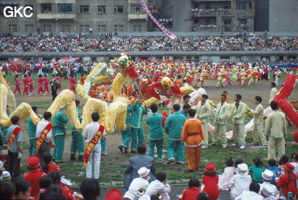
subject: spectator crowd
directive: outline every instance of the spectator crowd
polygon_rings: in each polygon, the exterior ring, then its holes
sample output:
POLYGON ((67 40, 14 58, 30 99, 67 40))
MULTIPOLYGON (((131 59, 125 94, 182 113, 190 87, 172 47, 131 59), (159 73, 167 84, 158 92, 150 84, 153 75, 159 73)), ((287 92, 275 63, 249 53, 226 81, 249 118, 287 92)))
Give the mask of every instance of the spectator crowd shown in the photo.
POLYGON ((62 34, 54 36, 46 36, 42 35, 25 37, 26 36, 6 36, 0 37, 0 51, 3 52, 89 52, 112 51, 283 51, 298 50, 298 37, 283 37, 261 36, 252 36, 254 35, 245 36, 180 36, 173 40, 167 37, 155 36, 121 36, 110 34, 97 36, 93 35, 65 35, 62 34))

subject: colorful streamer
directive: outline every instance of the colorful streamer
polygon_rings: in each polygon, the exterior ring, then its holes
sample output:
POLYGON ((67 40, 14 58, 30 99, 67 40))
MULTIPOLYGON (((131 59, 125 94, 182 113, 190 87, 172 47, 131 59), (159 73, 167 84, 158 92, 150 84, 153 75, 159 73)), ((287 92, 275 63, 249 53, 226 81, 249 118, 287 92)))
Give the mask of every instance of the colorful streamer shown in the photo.
POLYGON ((141 6, 142 4, 143 9, 146 13, 153 21, 166 35, 172 39, 176 39, 176 35, 174 34, 166 28, 161 24, 159 22, 152 14, 150 10, 148 8, 144 0, 140 0, 141 6))

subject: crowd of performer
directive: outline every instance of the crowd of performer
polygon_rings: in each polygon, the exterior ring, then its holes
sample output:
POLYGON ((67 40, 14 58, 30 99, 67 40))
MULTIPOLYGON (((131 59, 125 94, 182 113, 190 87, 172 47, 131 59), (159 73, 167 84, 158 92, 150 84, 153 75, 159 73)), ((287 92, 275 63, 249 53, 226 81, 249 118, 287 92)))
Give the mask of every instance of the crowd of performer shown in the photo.
MULTIPOLYGON (((220 63, 194 62, 177 62, 170 60, 159 61, 139 60, 136 66, 136 68, 141 80, 150 79, 156 82, 163 77, 174 77, 179 87, 188 86, 195 88, 203 87, 204 88, 208 87, 208 83, 212 80, 216 81, 216 87, 229 87, 236 84, 243 87, 257 84, 260 80, 267 80, 271 77, 277 86, 279 86, 282 75, 297 73, 297 68, 289 69, 280 69, 276 67, 272 68, 265 64, 257 63, 245 63, 239 64, 224 62, 220 63)), ((88 63, 84 64, 78 63, 61 65, 57 64, 47 64, 43 63, 35 67, 27 66, 23 67, 18 73, 13 67, 6 67, 9 65, 3 65, 2 70, 4 74, 14 74, 14 82, 15 86, 14 93, 19 95, 30 96, 33 94, 35 87, 37 87, 36 95, 43 95, 52 94, 54 100, 61 89, 61 81, 66 78, 69 82, 69 89, 75 91, 76 84, 80 83, 83 85, 86 76, 93 67, 88 63), (33 77, 37 77, 37 85, 34 81, 33 77), (78 79, 79 75, 81 75, 80 81, 78 79)), ((114 68, 111 64, 109 68, 114 68)))
MULTIPOLYGON (((127 191, 118 198, 129 199, 170 199, 171 189, 165 173, 155 171, 154 161, 170 165, 182 165, 187 164, 186 172, 195 173, 202 167, 200 160, 204 149, 218 146, 224 149, 228 147, 244 151, 248 147, 246 143, 245 120, 248 111, 241 94, 236 94, 230 99, 228 90, 224 91, 213 99, 219 98, 218 102, 212 103, 207 94, 202 94, 200 100, 195 102, 190 102, 190 95, 180 96, 177 102, 170 104, 166 101, 146 107, 144 96, 141 91, 142 82, 149 79, 158 82, 164 77, 175 77, 172 82, 180 88, 189 85, 195 88, 206 87, 209 79, 217 80, 217 87, 231 85, 231 81, 238 82, 240 86, 255 84, 262 79, 268 80, 269 70, 267 65, 196 63, 176 63, 172 61, 161 62, 155 61, 144 61, 137 64, 136 68, 140 78, 133 86, 122 88, 122 95, 128 97, 131 103, 127 106, 126 129, 121 131, 121 141, 118 148, 121 153, 139 153, 129 160, 129 167, 124 173, 124 185, 127 191), (227 137, 228 121, 233 128, 233 136, 228 143, 227 137), (158 112, 160 108, 167 104, 170 114, 158 112), (145 123, 148 127, 148 131, 144 131, 145 123), (163 155, 166 142, 166 156, 163 155), (148 136, 147 149, 145 135, 148 136), (215 127, 212 131, 210 126, 215 127)), ((99 123, 100 115, 94 111, 91 116, 92 122, 86 125, 83 130, 77 130, 73 124, 70 128, 71 136, 70 161, 77 160, 83 162, 86 167, 86 177, 81 186, 81 194, 77 194, 68 187, 68 181, 61 176, 61 171, 58 165, 64 162, 63 158, 67 129, 70 120, 64 105, 54 116, 49 112, 44 112, 42 119, 36 126, 29 117, 27 131, 21 129, 19 116, 11 116, 12 125, 8 127, 1 126, 1 146, 6 146, 8 151, 8 158, 4 166, 0 163, 1 178, 0 191, 5 193, 4 199, 20 198, 25 199, 53 199, 54 195, 58 199, 95 199, 100 195, 98 182, 104 174, 100 173, 101 155, 107 155, 106 143, 109 138, 103 125, 99 123), (28 135, 29 143, 28 172, 20 180, 20 170, 25 131, 28 135)), ((297 153, 292 155, 290 161, 285 155, 285 149, 288 123, 284 113, 279 110, 278 103, 273 100, 278 91, 276 90, 281 71, 274 67, 273 74, 274 81, 270 83, 271 88, 269 102, 264 102, 261 96, 252 97, 256 108, 248 110, 252 115, 254 125, 252 133, 254 146, 267 146, 269 165, 266 171, 259 157, 253 160, 253 164, 250 168, 241 160, 228 159, 223 175, 217 175, 216 166, 212 163, 207 163, 202 179, 202 189, 199 179, 190 180, 188 189, 182 192, 181 199, 206 199, 217 200, 222 190, 230 191, 231 199, 243 200, 250 196, 254 199, 277 199, 281 196, 286 197, 295 197, 297 192, 296 180, 297 182, 298 157, 297 153), (264 105, 269 103, 272 111, 264 120, 264 105)), ((76 79, 78 72, 71 69, 66 73, 61 73, 62 69, 54 68, 51 74, 45 73, 41 66, 37 73, 37 95, 47 95, 50 83, 53 101, 62 88, 61 79, 69 76, 69 89, 75 92, 77 83, 84 84, 85 80, 84 72, 80 75, 80 80, 76 79), (50 82, 48 76, 52 77, 50 82)), ((21 81, 18 74, 15 75, 15 91, 23 95, 32 95, 34 90, 34 81, 32 77, 32 72, 26 70, 21 81), (23 84, 23 93, 20 91, 23 84)), ((103 84, 95 85, 90 92, 97 98, 103 99, 108 103, 112 102, 111 87, 111 82, 107 81, 103 84), (101 88, 94 93, 93 88, 101 88)), ((79 120, 82 120, 81 101, 75 100, 79 120)), ((119 195, 119 191, 113 190, 106 195, 119 195)), ((38 106, 31 106, 34 113, 39 114, 38 106)))
POLYGON ((59 35, 47 35, 25 36, 4 36, 0 37, 0 51, 3 52, 87 52, 110 51, 120 51, 124 52, 135 51, 286 51, 297 50, 298 46, 298 40, 296 36, 273 36, 263 35, 257 36, 252 34, 229 36, 224 35, 220 36, 179 36, 174 40, 164 36, 121 36, 116 34, 90 35, 69 35, 61 34, 59 35))
MULTIPOLYGON (((200 163, 202 149, 215 145, 219 145, 223 148, 227 148, 228 144, 226 134, 228 118, 232 116, 233 122, 233 136, 231 146, 236 146, 242 150, 246 148, 244 128, 245 106, 239 93, 235 95, 232 107, 228 106, 229 101, 226 90, 221 96, 215 111, 208 102, 208 95, 204 94, 199 102, 194 106, 189 105, 190 95, 184 95, 182 104, 174 104, 171 110, 171 114, 164 120, 162 114, 158 113, 159 105, 153 104, 148 108, 143 105, 143 100, 137 90, 132 92, 126 118, 126 130, 121 131, 121 143, 118 150, 126 154, 131 147, 131 152, 140 154, 131 158, 129 167, 125 172, 124 181, 127 192, 123 195, 123 199, 170 199, 171 188, 167 181, 167 175, 162 172, 155 173, 154 162, 163 162, 164 158, 169 166, 174 163, 182 165, 187 162, 186 172, 195 172, 202 167, 200 163), (148 125, 148 153, 147 156, 144 135, 144 123, 148 125), (215 127, 214 133, 211 138, 207 127, 214 115, 213 123, 215 127), (167 158, 162 157, 165 138, 164 132, 167 136, 167 158), (144 115, 148 115, 145 121, 144 115)), ((30 142, 28 164, 29 171, 20 180, 20 163, 23 151, 22 147, 24 132, 20 127, 20 119, 17 115, 11 118, 12 125, 1 134, 6 138, 2 141, 8 147, 8 159, 6 163, 6 169, 2 173, 1 178, 4 183, 0 183, 0 189, 9 188, 17 195, 24 195, 31 196, 35 199, 50 199, 57 195, 64 199, 95 199, 99 194, 98 180, 105 174, 100 175, 101 154, 106 154, 106 138, 105 128, 98 122, 100 118, 99 114, 94 112, 91 117, 93 122, 89 123, 82 132, 71 126, 72 133, 70 159, 83 161, 86 166, 86 179, 81 186, 81 195, 76 193, 67 187, 67 182, 61 176, 61 172, 57 164, 64 162, 63 158, 67 124, 69 119, 65 112, 65 106, 61 108, 53 117, 50 112, 43 113, 43 119, 35 126, 30 118, 28 122, 28 137, 30 142), (97 191, 90 192, 86 187, 95 187, 97 191), (18 191, 18 187, 25 187, 25 190, 18 191), (14 186, 10 182, 10 178, 14 180, 14 186)), ((256 158, 253 165, 249 168, 241 159, 234 162, 229 159, 223 174, 219 176, 213 163, 208 163, 205 167, 205 171, 202 177, 202 190, 198 179, 192 179, 189 183, 189 189, 184 190, 181 199, 217 199, 223 190, 229 190, 231 194, 231 199, 243 200, 250 196, 255 199, 278 199, 280 195, 286 197, 295 196, 297 191, 296 185, 298 164, 298 154, 292 155, 293 162, 289 163, 289 159, 285 155, 285 139, 287 135, 287 124, 285 116, 279 109, 277 102, 271 100, 270 105, 273 112, 268 115, 263 131, 263 114, 262 97, 256 95, 255 100, 256 108, 252 110, 254 121, 253 139, 254 145, 268 146, 268 152, 269 168, 264 170, 261 160, 256 158), (275 165, 279 160, 280 169, 275 165), (277 189, 281 189, 280 194, 277 189)), ((273 81, 270 99, 273 99, 277 91, 273 81)), ((78 116, 81 120, 80 101, 76 100, 78 116)), ((111 195, 119 194, 119 191, 112 190, 111 195)), ((38 114, 38 107, 31 108, 38 114)), ((9 191, 5 191, 6 196, 9 191)))

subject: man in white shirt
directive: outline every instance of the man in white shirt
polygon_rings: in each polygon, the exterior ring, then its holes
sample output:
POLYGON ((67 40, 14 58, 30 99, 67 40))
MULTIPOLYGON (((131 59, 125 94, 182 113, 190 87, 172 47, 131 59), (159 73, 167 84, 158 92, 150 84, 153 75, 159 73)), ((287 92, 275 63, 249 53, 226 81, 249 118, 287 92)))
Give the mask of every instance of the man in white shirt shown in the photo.
POLYGON ((264 198, 260 195, 258 194, 260 190, 260 185, 256 182, 252 182, 249 187, 249 191, 243 191, 243 193, 239 196, 234 199, 236 200, 263 200, 264 198))
POLYGON ((198 103, 197 108, 197 113, 198 119, 200 119, 202 123, 204 131, 204 135, 203 148, 208 148, 208 128, 209 118, 212 114, 212 110, 210 105, 207 100, 208 99, 208 95, 204 94, 203 93, 201 101, 198 103))
POLYGON ((149 176, 150 170, 145 167, 143 167, 138 170, 139 177, 134 179, 131 183, 128 190, 125 194, 124 197, 132 199, 138 199, 143 195, 145 194, 146 190, 149 185, 149 184, 148 180, 151 178, 149 176))
MULTIPOLYGON (((49 129, 49 130, 44 141, 41 145, 38 152, 37 152, 41 161, 43 161, 43 155, 47 153, 50 153, 50 149, 52 145, 52 129, 49 129)), ((42 133, 49 124, 50 126, 50 122, 52 115, 50 112, 45 112, 43 116, 43 120, 38 123, 36 127, 36 136, 37 140, 38 140, 42 133)))
POLYGON ((227 96, 224 94, 222 94, 221 97, 221 101, 222 102, 218 103, 215 114, 215 128, 212 140, 212 141, 215 145, 218 141, 222 146, 224 148, 228 147, 227 146, 227 139, 225 133, 226 133, 227 123, 227 119, 229 116, 230 115, 228 103, 227 105, 226 100, 227 96))
POLYGON ((99 179, 100 173, 101 148, 101 145, 100 140, 103 140, 106 133, 104 127, 98 123, 100 117, 98 113, 97 112, 93 112, 91 116, 93 122, 87 124, 82 133, 83 137, 84 138, 86 143, 86 147, 84 155, 84 159, 85 165, 88 161, 87 165, 86 170, 86 178, 90 178, 99 179), (88 151, 89 156, 89 160, 85 160, 87 152, 88 151))
POLYGON ((271 82, 271 88, 269 100, 269 105, 271 102, 271 100, 272 102, 275 97, 277 93, 277 90, 275 82, 271 82))
POLYGON ((161 172, 159 172, 156 176, 157 180, 151 182, 147 189, 145 194, 149 196, 153 195, 157 195, 162 198, 160 199, 166 200, 170 200, 169 193, 171 192, 171 188, 169 184, 167 184, 166 174, 161 172))
POLYGON ((232 111, 234 127, 233 130, 233 135, 236 145, 237 145, 241 148, 239 149, 244 149, 246 145, 244 129, 244 121, 246 109, 246 104, 242 102, 241 101, 242 97, 240 94, 236 94, 235 97, 235 102, 232 107, 232 111))
POLYGON ((263 123, 263 117, 264 109, 261 103, 262 102, 262 98, 260 96, 256 96, 255 99, 255 104, 257 105, 255 109, 256 110, 250 110, 250 111, 253 115, 254 120, 253 137, 254 144, 257 144, 266 145, 266 142, 263 130, 263 126, 262 121, 263 123))

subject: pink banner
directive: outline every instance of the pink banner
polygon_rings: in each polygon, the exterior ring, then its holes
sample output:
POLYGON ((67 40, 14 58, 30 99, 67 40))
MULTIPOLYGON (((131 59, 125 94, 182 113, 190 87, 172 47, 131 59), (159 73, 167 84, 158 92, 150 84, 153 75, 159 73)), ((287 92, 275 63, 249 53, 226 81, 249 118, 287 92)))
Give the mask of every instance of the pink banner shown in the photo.
POLYGON ((166 35, 172 39, 176 39, 176 35, 174 34, 166 28, 161 24, 159 22, 152 14, 150 10, 148 8, 144 0, 140 0, 141 6, 142 4, 143 9, 147 14, 153 21, 166 35))

